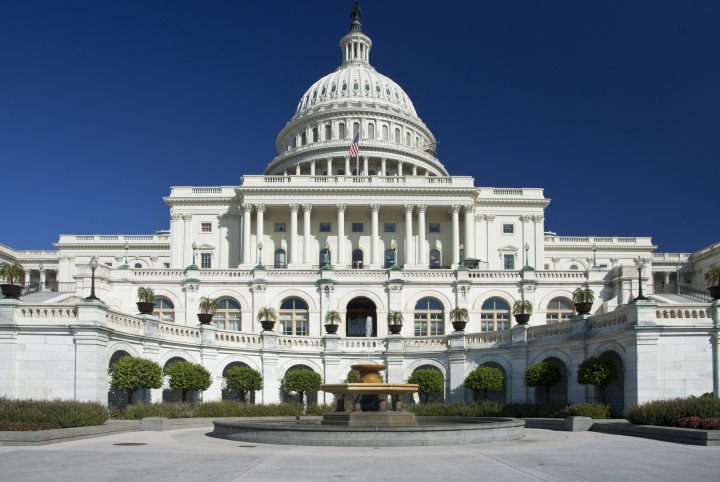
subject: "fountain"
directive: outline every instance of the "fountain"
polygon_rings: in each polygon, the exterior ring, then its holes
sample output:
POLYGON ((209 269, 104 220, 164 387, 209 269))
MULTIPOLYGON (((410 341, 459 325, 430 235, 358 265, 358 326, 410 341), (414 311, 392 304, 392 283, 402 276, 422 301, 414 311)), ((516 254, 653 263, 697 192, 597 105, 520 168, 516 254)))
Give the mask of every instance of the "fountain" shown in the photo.
POLYGON ((524 421, 508 418, 417 417, 402 409, 402 395, 418 392, 418 385, 382 383, 379 372, 386 369, 387 365, 357 364, 350 367, 360 373, 358 383, 322 384, 321 389, 334 395, 336 402, 335 411, 325 414, 321 421, 289 420, 267 420, 241 421, 215 420, 212 436, 238 441, 290 445, 377 447, 473 444, 513 440, 524 438, 524 421), (345 398, 348 394, 353 397, 352 411, 345 411, 345 398), (390 395, 393 405, 388 410, 387 399, 390 395))

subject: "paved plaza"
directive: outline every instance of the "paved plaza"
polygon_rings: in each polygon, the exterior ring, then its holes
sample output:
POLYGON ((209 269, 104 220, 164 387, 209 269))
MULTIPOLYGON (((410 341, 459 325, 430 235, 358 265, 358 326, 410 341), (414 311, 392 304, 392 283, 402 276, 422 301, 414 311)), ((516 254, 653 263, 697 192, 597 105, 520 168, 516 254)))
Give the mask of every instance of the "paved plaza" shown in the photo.
POLYGON ((0 481, 106 481, 119 480, 188 481, 211 480, 215 482, 244 481, 367 480, 378 481, 488 480, 603 481, 718 480, 720 476, 720 447, 700 447, 589 432, 561 432, 527 429, 525 438, 518 441, 476 445, 432 447, 368 448, 304 447, 245 443, 213 438, 206 435, 210 428, 154 432, 134 432, 34 447, 0 446, 0 481))

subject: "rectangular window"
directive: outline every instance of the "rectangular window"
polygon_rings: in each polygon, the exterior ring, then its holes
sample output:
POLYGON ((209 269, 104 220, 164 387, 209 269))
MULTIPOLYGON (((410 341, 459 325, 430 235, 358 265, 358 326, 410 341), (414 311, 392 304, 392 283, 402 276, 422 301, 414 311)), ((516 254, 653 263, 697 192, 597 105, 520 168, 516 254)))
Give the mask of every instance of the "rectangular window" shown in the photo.
POLYGON ((384 232, 389 233, 395 233, 396 231, 396 223, 384 223, 384 232))
POLYGON ((514 255, 510 254, 506 254, 503 256, 504 264, 504 269, 515 269, 514 262, 514 255))
POLYGON ((600 263, 599 268, 606 268, 609 266, 606 264, 601 264, 600 263))
POLYGON ((549 270, 550 269, 550 265, 548 264, 544 264, 544 268, 545 270, 549 270))
POLYGON ((502 226, 502 230, 503 234, 513 234, 514 232, 514 225, 512 224, 503 224, 502 226))
POLYGON ((164 268, 170 268, 170 263, 168 262, 164 262, 163 264, 164 268))
POLYGON ((208 222, 205 222, 201 223, 201 232, 204 233, 211 233, 212 231, 212 224, 208 222))
POLYGON ((275 232, 286 232, 286 223, 282 222, 276 222, 275 225, 275 232))
POLYGON ((429 223, 429 227, 428 231, 431 233, 439 233, 441 232, 439 223, 429 223))
POLYGON ((319 223, 319 232, 331 232, 331 223, 327 222, 327 223, 320 222, 322 223, 319 223))
POLYGON ((363 223, 352 223, 352 232, 363 232, 363 223))
POLYGON ((105 263, 108 267, 112 267, 112 262, 107 262, 105 263))
POLYGON ((207 269, 211 268, 211 253, 201 253, 201 268, 207 269))

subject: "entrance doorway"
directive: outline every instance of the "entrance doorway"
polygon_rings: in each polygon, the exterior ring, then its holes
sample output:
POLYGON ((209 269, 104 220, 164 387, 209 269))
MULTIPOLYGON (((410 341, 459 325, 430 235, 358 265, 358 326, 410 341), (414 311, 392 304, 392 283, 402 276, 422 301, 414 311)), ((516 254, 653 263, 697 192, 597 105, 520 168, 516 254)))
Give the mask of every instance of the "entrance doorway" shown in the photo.
POLYGON ((351 337, 362 337, 366 336, 366 328, 368 316, 371 318, 372 326, 371 337, 377 337, 377 321, 376 306, 370 299, 363 297, 358 297, 350 301, 347 306, 346 332, 346 336, 351 337))

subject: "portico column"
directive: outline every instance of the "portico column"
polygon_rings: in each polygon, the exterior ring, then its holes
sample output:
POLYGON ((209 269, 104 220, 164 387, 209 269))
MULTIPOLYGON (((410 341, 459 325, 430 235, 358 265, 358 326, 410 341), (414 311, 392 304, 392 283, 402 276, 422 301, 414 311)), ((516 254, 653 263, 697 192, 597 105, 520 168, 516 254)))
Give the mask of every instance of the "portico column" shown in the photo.
POLYGON ((397 176, 402 176, 403 174, 403 161, 398 161, 398 169, 397 176))
POLYGON ((349 176, 350 174, 350 158, 351 157, 347 156, 345 158, 345 176, 349 176))
POLYGON ((413 165, 412 168, 412 174, 413 176, 417 176, 417 165, 413 165))
POLYGON ((289 263, 293 265, 297 263, 297 240, 298 236, 297 229, 297 215, 299 207, 299 204, 290 204, 290 250, 289 263))
POLYGON ((332 158, 328 158, 326 159, 327 163, 327 174, 328 176, 332 176, 332 158))
POLYGON ((363 156, 363 176, 369 176, 369 157, 365 156, 364 158, 363 156))
POLYGON ((46 270, 42 268, 39 271, 40 291, 45 291, 46 275, 46 270))
POLYGON ((301 168, 300 163, 299 163, 295 165, 295 174, 299 176, 301 173, 301 168))
POLYGON ((387 159, 385 158, 381 158, 381 176, 383 176, 383 177, 387 175, 386 172, 386 163, 387 159))
POLYGON ((464 212, 465 236, 465 258, 475 258, 475 234, 474 211, 474 205, 470 204, 463 207, 464 212))
POLYGON ((315 176, 315 169, 316 161, 314 160, 312 160, 310 164, 310 174, 311 176, 315 176))
POLYGON ((304 250, 303 259, 303 263, 307 265, 311 264, 311 235, 310 216, 312 209, 312 204, 302 204, 304 217, 303 222, 303 230, 304 228, 303 239, 304 250))
POLYGON ((404 204, 405 220, 405 266, 410 266, 414 265, 413 248, 412 219, 412 213, 415 205, 409 204, 404 204))
POLYGON ((251 227, 251 218, 252 204, 243 204, 242 208, 243 212, 243 221, 242 244, 242 263, 246 264, 251 262, 250 257, 251 250, 250 249, 251 227))
MULTIPOLYGON (((258 244, 262 242, 264 237, 264 214, 266 210, 265 204, 255 204, 256 216, 256 240, 258 244)), ((256 247, 256 259, 259 264, 260 258, 260 250, 256 247)))
POLYGON ((459 205, 451 205, 452 219, 452 266, 454 267, 458 265, 460 260, 459 245, 460 241, 459 237, 459 213, 461 206, 459 205))
POLYGON ((337 252, 337 256, 336 260, 334 264, 340 268, 345 268, 345 257, 344 248, 345 244, 344 223, 344 215, 346 208, 346 204, 336 204, 338 212, 338 227, 337 252))
POLYGON ((370 204, 371 212, 371 264, 374 269, 380 266, 379 239, 379 223, 378 221, 380 204, 370 204))
POLYGON ((421 267, 428 268, 428 260, 426 254, 425 243, 426 232, 425 213, 427 205, 423 204, 417 205, 418 213, 418 247, 417 264, 421 267))

